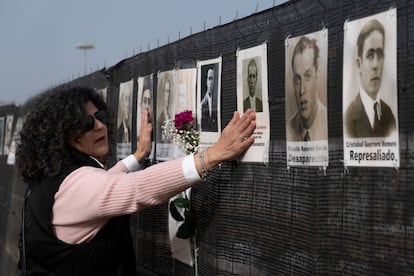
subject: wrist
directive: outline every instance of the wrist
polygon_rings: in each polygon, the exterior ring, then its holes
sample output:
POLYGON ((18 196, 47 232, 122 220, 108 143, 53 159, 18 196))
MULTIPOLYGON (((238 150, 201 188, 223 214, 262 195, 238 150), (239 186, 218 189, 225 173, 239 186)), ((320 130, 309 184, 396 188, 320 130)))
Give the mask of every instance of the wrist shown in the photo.
POLYGON ((206 161, 206 165, 209 171, 213 169, 222 162, 225 161, 221 158, 222 156, 219 151, 218 152, 214 145, 205 150, 206 161))
POLYGON ((205 151, 199 152, 198 155, 200 163, 200 176, 202 179, 206 179, 208 175, 209 169, 207 169, 206 162, 206 156, 204 155, 207 151, 206 149, 205 151))
POLYGON ((142 162, 145 158, 146 155, 142 152, 137 151, 133 154, 134 156, 138 162, 142 162))

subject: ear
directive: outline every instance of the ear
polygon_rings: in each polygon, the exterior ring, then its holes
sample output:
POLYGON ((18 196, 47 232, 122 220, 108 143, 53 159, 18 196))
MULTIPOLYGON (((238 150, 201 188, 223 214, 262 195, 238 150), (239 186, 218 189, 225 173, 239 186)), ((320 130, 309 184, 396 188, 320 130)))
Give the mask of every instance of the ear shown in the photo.
POLYGON ((68 142, 69 146, 79 151, 81 151, 82 147, 81 142, 79 139, 71 138, 68 142))
POLYGON ((362 68, 361 67, 361 58, 359 57, 357 57, 356 62, 358 69, 362 68))
POLYGON ((77 146, 80 142, 80 141, 77 137, 76 139, 73 137, 71 138, 66 142, 70 145, 68 146, 70 146, 74 148, 78 147, 77 146))

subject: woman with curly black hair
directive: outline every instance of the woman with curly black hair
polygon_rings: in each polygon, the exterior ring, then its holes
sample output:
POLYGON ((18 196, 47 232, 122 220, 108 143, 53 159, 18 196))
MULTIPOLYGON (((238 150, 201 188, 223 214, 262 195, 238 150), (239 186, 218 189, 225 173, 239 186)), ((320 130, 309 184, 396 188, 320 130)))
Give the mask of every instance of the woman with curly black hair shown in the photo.
MULTIPOLYGON (((79 138, 82 134, 84 128, 90 118, 85 117, 85 110, 83 106, 88 100, 94 103, 97 108, 103 114, 109 111, 106 103, 93 90, 73 89, 73 93, 67 93, 60 91, 56 93, 47 92, 33 99, 30 103, 32 111, 27 117, 25 121, 24 127, 21 131, 21 142, 18 149, 18 167, 24 181, 39 179, 58 173, 62 164, 69 154, 72 148, 67 142, 71 137, 75 139, 79 138)), ((110 131, 107 137, 111 137, 112 129, 107 129, 110 131)), ((104 158, 106 153, 99 157, 104 158)))
POLYGON ((21 239, 19 244, 21 256, 18 267, 27 275, 135 275, 135 261, 129 227, 129 214, 164 202, 174 195, 198 183, 207 176, 208 172, 220 163, 238 157, 254 142, 255 114, 250 109, 242 117, 236 112, 217 142, 205 151, 170 161, 161 163, 139 171, 139 162, 150 153, 152 125, 148 119, 148 110, 142 112, 139 144, 135 152, 117 163, 109 170, 105 170, 105 162, 109 152, 109 141, 112 136, 108 122, 108 106, 93 89, 81 87, 73 87, 43 94, 31 102, 32 109, 27 115, 16 154, 19 174, 28 185, 23 212, 23 223, 21 239))

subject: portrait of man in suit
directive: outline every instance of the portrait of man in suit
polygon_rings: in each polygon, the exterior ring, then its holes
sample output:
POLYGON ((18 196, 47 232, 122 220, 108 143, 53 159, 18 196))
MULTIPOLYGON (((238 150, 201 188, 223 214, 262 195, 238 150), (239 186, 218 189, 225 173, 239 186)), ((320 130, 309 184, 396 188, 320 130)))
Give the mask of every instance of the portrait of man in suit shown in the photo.
POLYGON ((173 83, 169 75, 165 74, 163 78, 160 81, 159 89, 158 94, 158 98, 157 109, 160 109, 157 112, 156 125, 157 127, 156 132, 157 142, 165 143, 170 142, 163 134, 162 129, 163 124, 166 120, 173 119, 170 113, 170 107, 172 92, 172 87, 173 83))
POLYGON ((152 110, 152 94, 149 77, 144 79, 144 83, 141 101, 141 110, 148 109, 150 112, 151 114, 152 110))
POLYGON ((4 154, 8 154, 9 152, 12 139, 13 130, 14 116, 15 115, 7 115, 6 120, 6 125, 4 137, 4 154))
POLYGON ((261 91, 257 91, 258 69, 258 67, 255 59, 253 57, 249 62, 247 68, 247 81, 249 94, 248 95, 243 101, 243 109, 245 113, 247 111, 246 110, 250 108, 254 110, 256 112, 263 112, 263 108, 261 99, 258 97, 261 91))
POLYGON ((0 155, 3 155, 4 136, 5 119, 5 117, 0 117, 0 155))
POLYGON ((385 101, 381 99, 380 89, 383 79, 384 59, 385 55, 384 47, 386 46, 385 41, 385 30, 383 25, 376 19, 372 19, 365 24, 362 28, 357 39, 357 51, 356 64, 360 81, 360 87, 356 96, 347 108, 344 117, 345 134, 350 138, 373 137, 386 137, 391 135, 396 129, 396 119, 391 109, 385 101))
POLYGON ((203 99, 202 99, 200 104, 201 106, 201 131, 214 132, 218 132, 217 111, 217 93, 215 73, 214 66, 212 65, 208 65, 202 67, 202 78, 205 78, 202 82, 206 88, 203 99))
MULTIPOLYGON (((319 66, 320 50, 316 39, 308 36, 302 36, 295 45, 291 59, 292 77, 293 89, 296 107, 296 112, 286 121, 286 135, 287 141, 295 142, 300 141, 316 141, 328 139, 327 126, 327 111, 326 106, 319 100, 320 82, 320 73, 319 66)), ((286 93, 292 93, 288 91, 286 93)))
MULTIPOLYGON (((140 118, 143 110, 149 110, 148 118, 149 122, 153 123, 153 112, 154 108, 153 103, 154 103, 153 98, 153 87, 152 75, 148 75, 143 77, 138 77, 137 81, 138 85, 137 102, 136 119, 137 117, 136 124, 136 134, 139 140, 140 132, 141 122, 140 118)), ((155 129, 154 132, 155 134, 155 129)))

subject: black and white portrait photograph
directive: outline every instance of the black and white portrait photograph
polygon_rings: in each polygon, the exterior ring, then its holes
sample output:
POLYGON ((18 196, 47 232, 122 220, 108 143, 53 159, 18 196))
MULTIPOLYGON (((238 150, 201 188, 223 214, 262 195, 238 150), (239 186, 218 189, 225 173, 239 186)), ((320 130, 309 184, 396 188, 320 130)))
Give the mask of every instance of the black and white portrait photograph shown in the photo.
POLYGON ((20 132, 22 128, 24 119, 24 117, 18 117, 17 120, 16 125, 13 131, 13 134, 12 139, 10 144, 9 149, 7 160, 7 164, 10 165, 14 165, 15 163, 15 155, 17 146, 20 141, 20 132))
POLYGON ((175 107, 174 103, 176 91, 177 70, 170 70, 158 73, 157 94, 157 104, 156 111, 157 109, 156 120, 156 156, 157 160, 164 161, 173 159, 173 147, 172 140, 168 136, 163 133, 163 128, 168 120, 174 120, 175 112, 175 107))
POLYGON ((200 150, 205 149, 216 141, 219 137, 221 130, 221 84, 222 56, 217 57, 217 58, 199 61, 197 63, 197 68, 198 72, 197 77, 197 122, 200 133, 199 146, 200 150))
POLYGON ((13 131, 14 115, 10 114, 5 117, 6 119, 5 125, 4 140, 4 147, 3 154, 7 155, 9 153, 11 144, 13 131))
POLYGON ((285 59, 285 83, 286 115, 285 119, 286 125, 286 136, 287 166, 309 166, 328 167, 328 129, 327 106, 327 64, 328 30, 324 29, 320 31, 295 37, 288 37, 285 41, 286 52, 285 59))
MULTIPOLYGON (((185 69, 180 69, 176 70, 177 75, 176 82, 176 91, 174 99, 174 120, 175 118, 175 114, 190 111, 195 121, 196 117, 196 80, 197 68, 187 68, 185 69)), ((187 155, 184 149, 176 143, 173 143, 173 158, 176 158, 187 155)), ((197 124, 194 120, 194 128, 197 128, 197 124)))
POLYGON ((198 72, 197 77, 197 122, 200 133, 200 139, 199 144, 200 150, 206 148, 217 140, 221 131, 221 82, 222 58, 220 55, 219 57, 212 59, 200 61, 197 62, 197 68, 198 72))
POLYGON ((399 166, 397 78, 396 68, 397 42, 396 8, 391 10, 353 21, 344 23, 343 106, 344 160, 346 165, 353 166, 387 166, 394 167, 399 166))
MULTIPOLYGON (((153 74, 137 78, 138 89, 137 98, 137 102, 136 107, 137 105, 136 124, 136 132, 138 141, 140 136, 141 120, 140 121, 142 111, 146 109, 149 111, 149 116, 148 120, 152 123, 154 123, 154 106, 153 83, 153 74)), ((153 140, 151 151, 148 157, 152 161, 154 158, 154 153, 155 145, 154 143, 155 139, 154 135, 155 131, 153 131, 153 135, 152 142, 153 140)))
POLYGON ((261 56, 244 59, 242 62, 243 73, 242 73, 245 83, 243 86, 243 93, 244 97, 243 104, 243 112, 250 108, 257 112, 263 112, 262 94, 261 83, 258 79, 261 75, 261 56))
POLYGON ((139 118, 141 117, 141 112, 146 109, 149 111, 149 119, 152 123, 154 119, 154 107, 153 84, 153 75, 152 74, 142 77, 138 77, 137 82, 138 86, 137 103, 137 136, 139 137, 140 132, 141 122, 139 118))
POLYGON ((177 97, 175 97, 175 114, 186 110, 190 110, 194 113, 196 112, 195 108, 196 104, 195 105, 196 95, 196 75, 197 73, 196 68, 189 68, 187 69, 183 69, 177 70, 177 97))
POLYGON ((267 42, 260 45, 246 49, 236 51, 237 63, 237 105, 239 113, 242 114, 248 109, 253 109, 256 113, 256 120, 255 141, 242 157, 241 161, 252 162, 259 162, 268 163, 268 149, 270 134, 270 124, 268 98, 267 48, 267 42))
POLYGON ((133 80, 131 80, 126 82, 120 83, 119 87, 118 110, 117 129, 116 133, 117 151, 117 158, 123 158, 130 154, 132 149, 131 147, 132 139, 132 109, 133 87, 133 80))
POLYGON ((206 132, 218 132, 217 109, 217 104, 218 100, 217 95, 218 86, 217 88, 218 68, 218 64, 213 64, 211 65, 206 65, 201 67, 201 86, 206 88, 201 92, 200 111, 199 115, 200 117, 200 127, 201 131, 206 132))
POLYGON ((5 117, 0 117, 0 155, 3 155, 4 141, 5 124, 5 117))
POLYGON ((96 89, 96 90, 100 96, 104 99, 105 103, 107 100, 107 89, 105 86, 104 88, 96 89))

